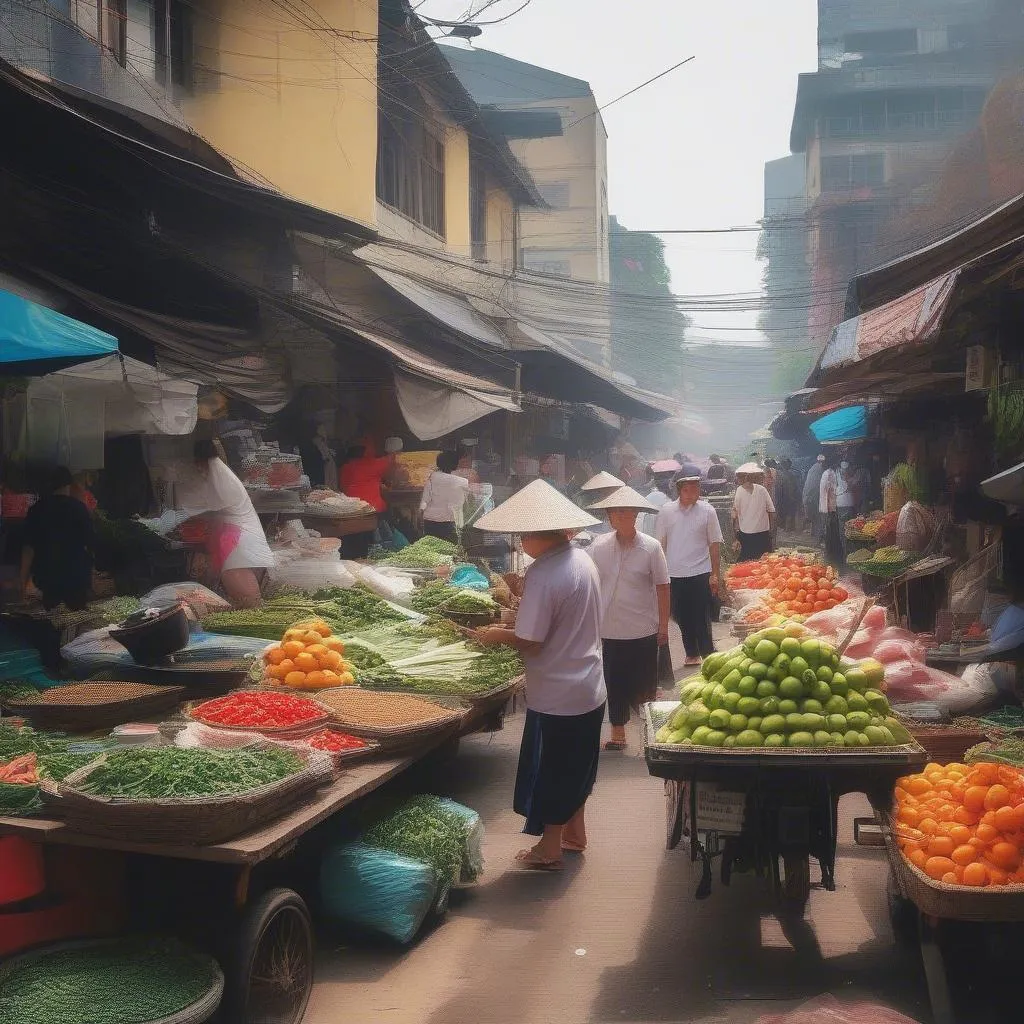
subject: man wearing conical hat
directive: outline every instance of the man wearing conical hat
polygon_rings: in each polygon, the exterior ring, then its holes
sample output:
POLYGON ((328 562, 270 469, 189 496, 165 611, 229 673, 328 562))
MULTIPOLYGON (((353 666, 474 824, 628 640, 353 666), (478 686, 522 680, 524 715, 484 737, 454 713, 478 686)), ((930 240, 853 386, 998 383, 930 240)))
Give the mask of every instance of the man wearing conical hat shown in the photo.
POLYGON ((606 694, 601 651, 601 604, 599 575, 589 556, 569 542, 573 534, 596 524, 597 520, 543 481, 535 480, 476 522, 480 530, 520 535, 523 551, 533 560, 527 570, 514 628, 490 627, 475 634, 484 645, 506 644, 519 650, 525 662, 527 712, 515 789, 514 809, 526 818, 524 833, 540 837, 535 846, 516 855, 517 866, 530 870, 557 871, 563 867, 563 850, 580 852, 586 847, 585 806, 597 777, 606 694))
POLYGON ((637 531, 638 513, 655 511, 653 506, 631 487, 625 486, 588 507, 590 511, 606 513, 613 532, 597 538, 588 550, 600 574, 602 607, 602 646, 611 734, 603 749, 618 751, 626 749, 626 728, 631 712, 657 697, 660 647, 667 644, 670 603, 670 579, 665 554, 657 540, 637 531))

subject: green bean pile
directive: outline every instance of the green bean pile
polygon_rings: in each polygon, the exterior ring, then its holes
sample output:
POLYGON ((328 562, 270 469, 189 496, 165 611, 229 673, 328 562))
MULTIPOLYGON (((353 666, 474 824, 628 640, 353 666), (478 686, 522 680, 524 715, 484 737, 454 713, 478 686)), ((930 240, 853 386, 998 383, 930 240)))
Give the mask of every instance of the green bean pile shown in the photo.
POLYGON ((41 776, 57 782, 63 782, 66 777, 97 758, 95 754, 85 754, 56 752, 40 755, 38 759, 39 772, 41 776))
POLYGON ((282 780, 300 770, 304 763, 294 752, 281 749, 263 748, 224 750, 184 749, 173 747, 120 749, 108 755, 104 763, 91 772, 80 788, 83 792, 102 797, 140 799, 197 798, 236 795, 282 780))
POLYGON ((215 980, 214 962, 174 940, 141 941, 136 938, 90 947, 43 952, 7 969, 0 967, 0 1024, 143 1024, 171 1016, 198 1002, 208 991, 215 980))

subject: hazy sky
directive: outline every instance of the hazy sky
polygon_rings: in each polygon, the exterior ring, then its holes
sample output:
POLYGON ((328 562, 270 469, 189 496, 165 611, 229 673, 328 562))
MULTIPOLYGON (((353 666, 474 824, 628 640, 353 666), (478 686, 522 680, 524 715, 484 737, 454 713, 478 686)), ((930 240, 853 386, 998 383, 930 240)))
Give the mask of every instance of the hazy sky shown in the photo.
MULTIPOLYGON (((696 60, 603 112, 609 136, 609 208, 626 227, 648 229, 720 227, 754 224, 763 214, 763 162, 786 155, 798 72, 814 70, 816 61, 816 0, 679 2, 651 0, 536 0, 505 23, 486 28, 475 45, 588 80, 602 105, 693 53, 696 60)), ((760 286, 761 267, 755 259, 756 233, 721 236, 664 236, 676 294, 693 295, 752 291, 760 286)), ((709 335, 699 327, 752 326, 753 315, 694 313, 694 335, 709 335)), ((470 0, 425 0, 418 13, 452 21, 465 14, 470 0)), ((523 0, 503 0, 480 18, 486 20, 513 11, 523 0)), ((749 340, 750 332, 718 331, 714 335, 749 340)))

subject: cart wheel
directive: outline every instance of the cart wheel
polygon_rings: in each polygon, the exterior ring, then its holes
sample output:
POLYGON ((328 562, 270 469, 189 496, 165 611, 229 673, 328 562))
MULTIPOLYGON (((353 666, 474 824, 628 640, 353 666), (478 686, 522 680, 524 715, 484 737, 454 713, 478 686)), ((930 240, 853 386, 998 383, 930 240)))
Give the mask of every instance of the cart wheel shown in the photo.
POLYGON ((267 892, 247 907, 236 939, 234 967, 228 982, 226 999, 229 1009, 227 1019, 238 1024, 300 1024, 311 993, 313 977, 313 936, 310 916, 305 903, 296 892, 278 887, 267 892))
POLYGON ((809 899, 810 891, 810 871, 809 854, 787 854, 783 856, 784 870, 784 883, 782 893, 783 900, 788 910, 795 913, 803 913, 809 899))
POLYGON ((886 893, 888 913, 894 936, 900 944, 915 945, 918 939, 917 928, 918 915, 914 904, 903 896, 891 870, 887 879, 886 893))

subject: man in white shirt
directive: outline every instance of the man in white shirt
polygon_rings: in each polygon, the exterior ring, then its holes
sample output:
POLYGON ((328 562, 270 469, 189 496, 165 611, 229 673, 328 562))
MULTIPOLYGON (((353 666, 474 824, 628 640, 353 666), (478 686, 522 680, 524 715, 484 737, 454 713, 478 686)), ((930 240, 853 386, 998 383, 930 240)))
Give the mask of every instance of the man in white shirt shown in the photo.
POLYGON ((462 508, 472 485, 465 477, 453 474, 459 463, 459 455, 450 451, 443 451, 438 455, 437 468, 427 479, 421 498, 420 511, 423 522, 423 531, 427 535, 458 543, 458 535, 455 518, 462 508))
POLYGON ((604 511, 614 532, 598 537, 587 551, 597 567, 601 586, 602 620, 602 649, 611 734, 603 749, 620 751, 626 748, 626 727, 631 711, 656 698, 658 685, 659 649, 668 642, 668 626, 670 607, 670 579, 664 551, 654 538, 638 532, 636 526, 637 514, 653 508, 639 493, 628 487, 622 487, 607 498, 588 506, 592 512, 604 511))
POLYGON ((775 529, 776 509, 770 494, 760 481, 763 477, 758 466, 752 463, 741 467, 736 474, 738 484, 734 497, 732 519, 742 561, 753 561, 773 550, 773 538, 775 529))
POLYGON ((855 507, 856 503, 851 482, 852 472, 849 461, 843 460, 840 464, 837 476, 836 506, 841 525, 855 517, 855 507))
POLYGON ((825 456, 820 454, 807 473, 802 493, 802 498, 807 524, 816 540, 820 540, 821 534, 821 519, 819 509, 819 500, 820 484, 824 470, 825 456))
POLYGON ((659 513, 656 528, 656 537, 665 552, 670 573, 672 615, 680 628, 686 653, 686 666, 698 665, 703 658, 714 652, 711 628, 712 606, 720 591, 720 555, 723 536, 715 509, 706 501, 700 499, 701 477, 679 475, 676 479, 679 499, 664 506, 659 513))

